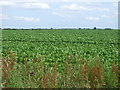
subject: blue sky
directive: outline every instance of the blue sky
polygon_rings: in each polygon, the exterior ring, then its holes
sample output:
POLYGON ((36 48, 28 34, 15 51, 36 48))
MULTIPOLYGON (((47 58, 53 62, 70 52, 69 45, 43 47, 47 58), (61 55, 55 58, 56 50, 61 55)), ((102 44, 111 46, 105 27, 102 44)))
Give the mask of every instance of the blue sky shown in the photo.
POLYGON ((57 2, 53 1, 49 1, 33 0, 29 0, 25 2, 21 0, 20 2, 16 2, 13 0, 2 0, 0 4, 1 9, 0 12, 0 21, 1 25, 0 27, 5 28, 51 28, 49 27, 58 28, 92 28, 96 26, 96 27, 100 28, 104 28, 108 27, 113 28, 118 28, 118 3, 116 2, 99 2, 85 2, 77 1, 77 2, 66 0, 61 1, 57 2))

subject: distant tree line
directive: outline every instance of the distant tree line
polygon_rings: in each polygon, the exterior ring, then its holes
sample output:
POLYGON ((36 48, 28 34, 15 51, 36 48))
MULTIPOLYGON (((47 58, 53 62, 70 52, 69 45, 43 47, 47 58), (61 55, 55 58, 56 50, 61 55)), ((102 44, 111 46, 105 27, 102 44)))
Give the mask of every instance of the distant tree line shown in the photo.
MULTIPOLYGON (((35 28, 37 29, 33 28, 29 29, 25 29, 21 28, 23 29, 13 28, 2 28, 4 29, 0 28, 0 29, 5 30, 48 30, 57 29, 55 28, 51 28, 53 27, 49 28, 35 28)), ((85 30, 86 29, 88 30, 92 28, 59 28, 60 29, 73 29, 71 30, 76 29, 80 30, 83 29, 85 30)), ((94 27, 93 29, 96 30, 101 30, 101 28, 94 27)), ((106 30, 111 30, 111 28, 103 28, 106 30)))

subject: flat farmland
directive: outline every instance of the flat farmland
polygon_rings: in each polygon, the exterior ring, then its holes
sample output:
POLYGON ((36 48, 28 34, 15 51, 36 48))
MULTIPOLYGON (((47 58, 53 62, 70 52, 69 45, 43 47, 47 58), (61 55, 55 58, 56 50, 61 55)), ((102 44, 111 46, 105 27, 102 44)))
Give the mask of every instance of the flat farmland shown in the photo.
POLYGON ((3 86, 6 87, 30 87, 51 88, 59 88, 61 87, 66 88, 64 87, 70 88, 74 87, 79 88, 91 88, 112 87, 118 87, 118 75, 119 71, 117 67, 119 66, 118 61, 118 44, 119 46, 118 37, 118 30, 75 30, 77 29, 71 30, 57 30, 51 29, 53 30, 3 30, 2 33, 2 48, 3 68, 7 62, 8 63, 7 70, 8 72, 2 73, 6 75, 6 77, 3 76, 3 86), (19 81, 18 83, 16 82, 19 81))

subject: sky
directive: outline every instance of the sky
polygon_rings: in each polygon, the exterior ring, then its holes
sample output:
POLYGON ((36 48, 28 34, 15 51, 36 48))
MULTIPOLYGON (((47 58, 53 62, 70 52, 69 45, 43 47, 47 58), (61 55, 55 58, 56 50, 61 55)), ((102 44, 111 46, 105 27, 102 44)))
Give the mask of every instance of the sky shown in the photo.
POLYGON ((85 1, 81 0, 0 0, 0 28, 52 28, 91 28, 95 27, 100 28, 112 28, 117 29, 118 27, 118 1, 116 0, 83 0, 85 1))

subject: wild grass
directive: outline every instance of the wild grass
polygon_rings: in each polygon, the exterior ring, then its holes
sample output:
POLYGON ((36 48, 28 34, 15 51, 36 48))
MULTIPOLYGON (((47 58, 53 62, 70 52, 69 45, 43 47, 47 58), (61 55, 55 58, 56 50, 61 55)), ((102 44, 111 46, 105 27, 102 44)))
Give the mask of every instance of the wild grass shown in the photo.
POLYGON ((64 63, 64 70, 61 72, 58 71, 58 64, 60 63, 54 62, 54 63, 52 67, 48 66, 46 66, 45 62, 42 57, 35 58, 30 61, 23 63, 19 63, 15 62, 14 57, 16 55, 9 52, 8 53, 8 57, 4 58, 2 61, 2 84, 3 88, 43 88, 118 88, 120 83, 120 71, 114 62, 110 68, 104 67, 99 58, 93 61, 91 60, 86 61, 81 59, 77 59, 74 66, 71 62, 70 64, 70 58, 66 58, 66 60, 64 63))

